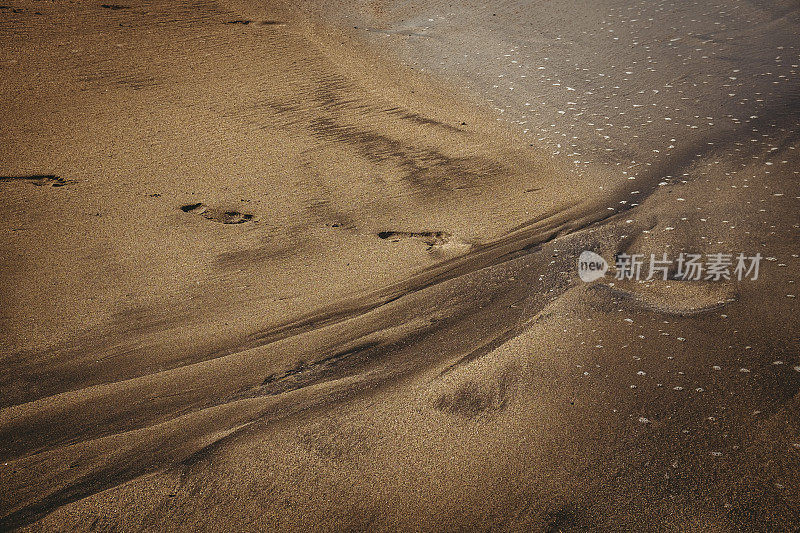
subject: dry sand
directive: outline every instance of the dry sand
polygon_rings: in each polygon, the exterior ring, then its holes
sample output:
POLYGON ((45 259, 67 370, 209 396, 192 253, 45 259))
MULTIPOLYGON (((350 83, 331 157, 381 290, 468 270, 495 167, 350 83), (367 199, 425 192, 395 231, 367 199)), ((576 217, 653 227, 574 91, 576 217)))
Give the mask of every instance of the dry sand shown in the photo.
POLYGON ((798 81, 800 9, 795 2, 666 3, 600 2, 304 2, 300 5, 205 2, 49 3, 17 0, 0 8, 2 252, 0 335, 0 529, 55 530, 595 530, 796 530, 800 525, 800 339, 798 335, 798 81), (577 278, 576 259, 587 248, 611 259, 615 253, 762 253, 759 280, 615 282, 611 275, 586 285, 577 278))

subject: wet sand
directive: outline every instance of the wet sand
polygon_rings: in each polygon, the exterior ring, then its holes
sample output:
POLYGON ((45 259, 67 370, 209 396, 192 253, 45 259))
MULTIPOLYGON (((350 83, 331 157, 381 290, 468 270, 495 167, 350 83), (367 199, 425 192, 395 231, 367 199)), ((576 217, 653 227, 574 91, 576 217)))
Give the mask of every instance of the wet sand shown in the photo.
POLYGON ((33 530, 503 529, 524 530, 795 530, 800 522, 798 263, 798 10, 792 2, 673 5, 605 2, 462 4, 428 1, 409 5, 374 2, 245 5, 236 2, 89 4, 20 3, 0 9, 3 110, 0 164, 2 217, 0 467, 0 527, 33 530), (610 259, 617 253, 760 253, 764 258, 756 281, 617 281, 611 274, 589 285, 578 280, 576 258, 586 249, 610 259))

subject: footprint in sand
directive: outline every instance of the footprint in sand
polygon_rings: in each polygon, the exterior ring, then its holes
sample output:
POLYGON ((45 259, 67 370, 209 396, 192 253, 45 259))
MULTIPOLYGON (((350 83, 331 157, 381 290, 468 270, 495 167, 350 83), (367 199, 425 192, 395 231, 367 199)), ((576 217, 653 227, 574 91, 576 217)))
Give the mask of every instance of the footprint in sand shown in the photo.
POLYGON ((391 242, 400 242, 401 240, 410 239, 420 241, 428 246, 427 251, 435 254, 444 253, 447 255, 464 253, 470 249, 471 245, 460 240, 449 233, 441 231, 409 232, 401 231, 384 231, 377 234, 380 239, 387 240, 391 242))
POLYGON ((69 180, 53 175, 24 175, 22 176, 0 176, 0 182, 25 181, 37 186, 43 186, 60 187, 73 182, 73 180, 69 180))
POLYGON ((219 208, 209 207, 201 203, 183 205, 180 209, 185 212, 199 215, 207 219, 218 223, 227 224, 240 224, 253 219, 253 214, 244 214, 237 211, 230 211, 219 208))
POLYGON ((258 21, 247 19, 238 19, 234 20, 227 21, 228 24, 243 25, 250 25, 252 24, 264 26, 269 25, 283 25, 284 23, 280 21, 274 20, 264 20, 258 21))

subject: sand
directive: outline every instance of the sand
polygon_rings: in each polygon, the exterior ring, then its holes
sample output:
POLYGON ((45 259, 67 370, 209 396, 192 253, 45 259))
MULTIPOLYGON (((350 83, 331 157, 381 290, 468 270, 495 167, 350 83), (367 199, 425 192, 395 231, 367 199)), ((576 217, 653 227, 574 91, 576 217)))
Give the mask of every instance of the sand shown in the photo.
POLYGON ((791 2, 672 5, 613 2, 452 3, 426 0, 412 3, 358 2, 247 5, 235 1, 59 5, 24 1, 0 8, 2 263, 0 441, 0 528, 32 530, 545 530, 795 530, 800 524, 798 273, 798 8, 791 2), (585 249, 611 260, 615 253, 761 253, 758 280, 686 281, 578 280, 576 260, 585 249))

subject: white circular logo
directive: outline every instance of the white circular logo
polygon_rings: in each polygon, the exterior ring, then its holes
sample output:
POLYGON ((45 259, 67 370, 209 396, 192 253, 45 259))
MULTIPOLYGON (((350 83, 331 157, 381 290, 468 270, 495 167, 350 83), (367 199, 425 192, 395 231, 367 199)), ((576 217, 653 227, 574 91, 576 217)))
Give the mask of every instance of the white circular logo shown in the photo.
POLYGON ((578 258, 578 273, 581 280, 588 283, 603 277, 608 269, 608 264, 602 256, 591 251, 583 251, 578 258))

